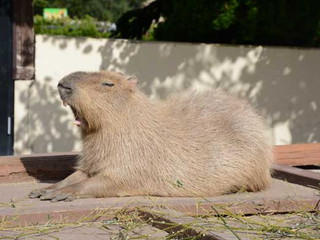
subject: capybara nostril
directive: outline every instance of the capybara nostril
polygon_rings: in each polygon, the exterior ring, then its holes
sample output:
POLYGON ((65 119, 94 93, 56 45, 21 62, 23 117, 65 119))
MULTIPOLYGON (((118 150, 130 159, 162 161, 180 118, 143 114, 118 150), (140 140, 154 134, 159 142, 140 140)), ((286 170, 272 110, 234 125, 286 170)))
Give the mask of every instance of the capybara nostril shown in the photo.
POLYGON ((71 86, 60 83, 57 86, 62 100, 64 100, 68 98, 72 95, 73 90, 72 90, 71 86))
POLYGON ((57 89, 63 89, 69 92, 73 91, 72 90, 71 86, 67 86, 62 84, 63 83, 59 83, 57 87, 59 88, 57 89))

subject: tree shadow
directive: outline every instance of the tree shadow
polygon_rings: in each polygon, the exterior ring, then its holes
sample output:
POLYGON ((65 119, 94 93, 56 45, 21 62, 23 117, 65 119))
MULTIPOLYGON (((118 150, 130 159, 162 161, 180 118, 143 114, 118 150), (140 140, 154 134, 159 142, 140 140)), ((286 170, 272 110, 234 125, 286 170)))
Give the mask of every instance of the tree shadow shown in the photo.
POLYGON ((163 98, 173 92, 192 87, 209 88, 222 88, 240 97, 247 98, 267 117, 275 135, 275 144, 282 144, 316 142, 320 140, 319 108, 320 100, 317 93, 320 86, 318 79, 319 69, 317 65, 319 53, 319 49, 300 49, 296 48, 260 47, 179 43, 155 42, 137 42, 108 40, 104 46, 99 49, 102 59, 100 70, 110 70, 123 71, 129 74, 135 74, 141 82, 141 88, 149 95, 154 98, 163 98))
POLYGON ((71 115, 68 110, 61 107, 61 101, 57 89, 52 87, 50 82, 53 80, 49 77, 33 82, 29 85, 28 89, 22 92, 19 97, 20 104, 24 104, 25 114, 20 121, 20 124, 16 126, 15 136, 16 138, 15 151, 20 154, 24 152, 25 148, 29 149, 31 153, 50 152, 60 152, 73 150, 79 141, 78 136, 71 123, 71 115), (26 139, 25 135, 29 136, 26 139))

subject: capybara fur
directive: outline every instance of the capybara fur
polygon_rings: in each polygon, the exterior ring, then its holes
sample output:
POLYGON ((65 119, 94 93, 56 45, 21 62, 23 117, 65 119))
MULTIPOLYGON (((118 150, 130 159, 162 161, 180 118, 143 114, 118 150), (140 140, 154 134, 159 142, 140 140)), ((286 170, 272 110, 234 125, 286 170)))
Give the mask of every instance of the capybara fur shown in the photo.
POLYGON ((39 197, 44 200, 70 200, 80 197, 102 197, 144 195, 163 196, 216 196, 241 190, 252 191, 259 191, 269 187, 271 179, 270 172, 273 159, 272 147, 267 128, 263 120, 247 102, 229 95, 220 90, 210 90, 202 92, 192 90, 170 96, 165 100, 151 100, 136 87, 138 79, 114 72, 75 72, 63 78, 59 83, 58 87, 63 103, 71 107, 82 134, 83 148, 76 167, 77 171, 66 179, 48 188, 31 192, 29 197, 39 197))

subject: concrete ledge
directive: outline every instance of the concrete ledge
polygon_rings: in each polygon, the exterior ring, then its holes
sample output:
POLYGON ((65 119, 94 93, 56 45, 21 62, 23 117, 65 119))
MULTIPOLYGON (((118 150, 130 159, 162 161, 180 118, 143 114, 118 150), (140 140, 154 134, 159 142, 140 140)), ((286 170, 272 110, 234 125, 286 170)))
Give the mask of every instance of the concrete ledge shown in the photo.
POLYGON ((271 188, 265 191, 253 193, 242 193, 226 195, 217 197, 191 198, 147 197, 143 196, 118 198, 78 199, 71 202, 61 202, 53 203, 36 199, 30 199, 26 196, 31 190, 48 185, 48 183, 22 183, 0 184, 0 218, 9 225, 16 226, 35 224, 43 224, 47 222, 69 222, 78 221, 82 219, 89 221, 103 220, 113 218, 118 211, 128 210, 128 211, 141 208, 148 209, 164 209, 172 211, 176 211, 190 216, 199 215, 215 215, 215 209, 221 214, 235 213, 233 214, 257 214, 280 213, 307 211, 316 211, 319 207, 317 204, 319 200, 316 189, 306 187, 278 180, 274 180, 271 188))

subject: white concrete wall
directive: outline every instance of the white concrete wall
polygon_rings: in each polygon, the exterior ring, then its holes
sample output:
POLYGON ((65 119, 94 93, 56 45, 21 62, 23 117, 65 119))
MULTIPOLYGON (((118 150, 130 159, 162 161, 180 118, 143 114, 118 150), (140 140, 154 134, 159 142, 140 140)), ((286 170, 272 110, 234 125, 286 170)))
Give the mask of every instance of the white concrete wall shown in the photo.
POLYGON ((36 81, 16 81, 15 126, 15 150, 16 154, 35 152, 69 151, 79 149, 80 145, 77 127, 71 124, 73 118, 71 112, 67 109, 62 107, 56 88, 57 82, 64 76, 74 71, 88 71, 113 70, 136 75, 140 81, 141 88, 153 98, 164 97, 172 92, 193 86, 209 88, 220 87, 240 96, 248 98, 267 116, 272 129, 275 144, 315 142, 320 140, 320 114, 319 110, 320 98, 320 49, 297 49, 264 47, 232 46, 200 44, 154 42, 134 42, 122 40, 113 40, 82 38, 73 38, 38 35, 36 39, 36 81))

